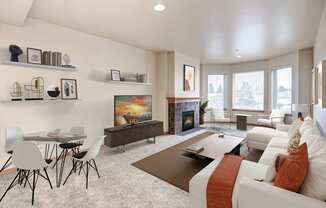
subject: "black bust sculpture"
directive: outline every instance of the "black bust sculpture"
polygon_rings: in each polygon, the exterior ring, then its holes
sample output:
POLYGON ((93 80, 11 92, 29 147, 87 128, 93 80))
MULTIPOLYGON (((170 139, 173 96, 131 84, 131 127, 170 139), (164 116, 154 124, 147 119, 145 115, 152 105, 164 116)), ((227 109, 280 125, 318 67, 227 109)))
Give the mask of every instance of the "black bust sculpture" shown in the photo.
POLYGON ((17 62, 19 61, 18 56, 22 54, 23 54, 23 52, 21 48, 19 46, 15 45, 10 45, 9 48, 9 50, 11 54, 11 59, 9 59, 13 62, 17 62))

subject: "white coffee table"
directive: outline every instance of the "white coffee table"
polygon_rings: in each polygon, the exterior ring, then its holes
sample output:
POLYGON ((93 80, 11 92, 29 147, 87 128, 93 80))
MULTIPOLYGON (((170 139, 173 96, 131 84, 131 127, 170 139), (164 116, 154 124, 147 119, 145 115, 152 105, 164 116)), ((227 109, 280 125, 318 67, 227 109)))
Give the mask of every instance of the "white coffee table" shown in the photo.
MULTIPOLYGON (((240 153, 240 148, 242 143, 244 142, 245 138, 236 137, 232 136, 224 135, 224 138, 220 138, 219 139, 218 134, 213 134, 202 140, 198 142, 193 144, 194 145, 199 145, 203 146, 204 150, 198 153, 189 152, 189 153, 194 154, 198 156, 206 158, 215 159, 220 156, 222 156, 227 153, 233 153, 239 155, 240 153)), ((184 151, 188 152, 187 150, 184 151)))

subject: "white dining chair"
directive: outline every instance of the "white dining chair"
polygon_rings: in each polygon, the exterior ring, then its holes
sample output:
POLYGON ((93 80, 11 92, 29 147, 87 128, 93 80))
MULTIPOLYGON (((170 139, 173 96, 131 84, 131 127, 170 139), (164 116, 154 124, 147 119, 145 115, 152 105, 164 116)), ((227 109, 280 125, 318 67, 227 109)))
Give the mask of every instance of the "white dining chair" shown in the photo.
POLYGON ((84 143, 81 149, 88 149, 77 154, 73 155, 73 166, 67 177, 64 182, 63 185, 65 185, 67 181, 73 172, 76 172, 79 168, 79 173, 78 173, 80 176, 82 169, 86 177, 86 189, 88 189, 89 169, 90 167, 94 169, 96 172, 98 176, 99 179, 100 177, 99 172, 95 161, 95 157, 98 155, 100 148, 103 143, 105 136, 101 136, 96 139, 87 139, 88 141, 84 143), (87 148, 86 145, 91 145, 87 148), (85 167, 86 165, 86 170, 84 169, 85 167))
POLYGON ((34 203, 34 194, 37 183, 39 176, 47 180, 51 188, 53 188, 49 177, 46 168, 47 168, 47 164, 44 159, 38 147, 34 143, 25 141, 15 142, 13 149, 12 162, 16 167, 18 171, 15 177, 1 198, 0 203, 11 188, 12 189, 15 185, 20 184, 20 186, 25 179, 25 187, 27 182, 32 191, 32 206, 34 203), (40 169, 44 171, 45 175, 41 174, 40 169), (33 178, 31 183, 29 180, 31 176, 33 178))
POLYGON ((17 141, 21 141, 23 140, 23 136, 24 134, 22 129, 18 127, 7 127, 5 133, 6 131, 5 142, 5 152, 10 155, 9 157, 0 170, 0 173, 8 167, 11 163, 12 156, 13 152, 13 146, 17 141))

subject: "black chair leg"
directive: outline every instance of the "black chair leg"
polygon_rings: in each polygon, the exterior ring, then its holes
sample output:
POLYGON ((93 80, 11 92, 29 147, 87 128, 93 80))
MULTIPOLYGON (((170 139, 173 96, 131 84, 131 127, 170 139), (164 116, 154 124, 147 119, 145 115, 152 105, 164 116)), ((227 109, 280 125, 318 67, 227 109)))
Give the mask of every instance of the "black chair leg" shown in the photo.
POLYGON ((100 178, 100 174, 99 174, 97 166, 95 160, 93 159, 94 166, 98 176, 98 178, 100 178))
POLYGON ((80 175, 82 169, 84 164, 83 163, 82 161, 81 164, 80 169, 78 175, 80 175))
POLYGON ((65 185, 68 179, 71 175, 74 171, 75 172, 77 164, 77 161, 75 161, 74 163, 73 161, 73 166, 71 170, 65 180, 63 184, 63 187, 65 185))
POLYGON ((36 183, 35 174, 36 176, 36 172, 37 171, 33 170, 33 177, 32 192, 32 205, 34 205, 34 196, 36 183))
POLYGON ((89 169, 89 163, 87 160, 86 165, 86 189, 88 189, 88 183, 89 169))
POLYGON ((1 202, 10 189, 14 186, 13 185, 17 179, 20 174, 21 171, 19 171, 16 175, 15 177, 5 192, 2 196, 0 200, 0 202, 1 202))
POLYGON ((30 170, 28 170, 26 175, 26 179, 24 185, 24 189, 26 186, 27 182, 29 179, 30 170))
POLYGON ((47 181, 48 181, 51 188, 52 189, 53 189, 50 179, 47 172, 46 168, 44 168, 44 171, 46 175, 47 181))
POLYGON ((2 167, 0 171, 0 173, 6 168, 12 157, 11 155, 2 167))

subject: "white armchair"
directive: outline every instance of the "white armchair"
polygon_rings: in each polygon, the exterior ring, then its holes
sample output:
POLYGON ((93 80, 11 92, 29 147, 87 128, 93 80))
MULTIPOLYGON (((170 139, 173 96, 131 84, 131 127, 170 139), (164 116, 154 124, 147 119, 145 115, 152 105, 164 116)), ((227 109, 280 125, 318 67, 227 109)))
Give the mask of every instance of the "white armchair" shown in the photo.
POLYGON ((292 192, 276 187, 271 184, 260 182, 247 178, 243 178, 239 185, 239 197, 238 195, 239 208, 262 208, 260 207, 269 208, 288 208, 292 207, 299 208, 326 208, 326 203, 306 196, 304 195, 292 192))
POLYGON ((277 109, 273 109, 268 119, 259 119, 258 118, 257 123, 260 124, 273 127, 277 124, 282 123, 284 123, 284 119, 285 115, 284 111, 277 109))

